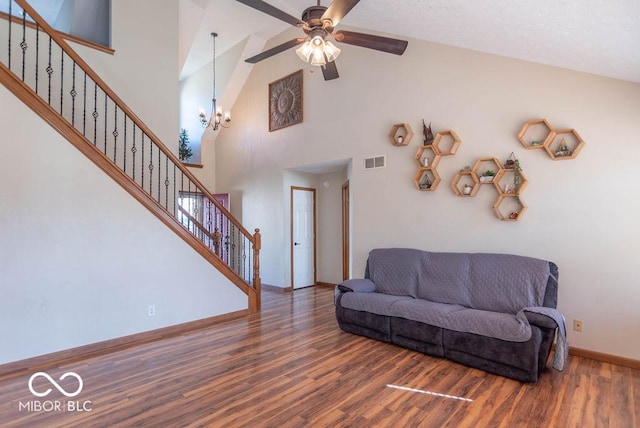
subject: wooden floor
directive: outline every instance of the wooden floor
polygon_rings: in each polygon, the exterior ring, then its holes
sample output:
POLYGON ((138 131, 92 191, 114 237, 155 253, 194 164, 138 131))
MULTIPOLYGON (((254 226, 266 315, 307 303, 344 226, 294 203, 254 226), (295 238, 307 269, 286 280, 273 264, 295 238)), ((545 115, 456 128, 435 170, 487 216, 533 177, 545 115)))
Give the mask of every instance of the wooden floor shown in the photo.
MULTIPOLYGON (((640 427, 640 371, 571 356, 568 367, 563 373, 548 369, 537 384, 524 384, 467 367, 340 331, 333 315, 332 289, 315 287, 288 293, 264 292, 262 313, 169 339, 45 370, 55 380, 68 371, 79 373, 85 384, 79 396, 67 398, 42 376, 35 378, 32 386, 36 392, 53 391, 46 397, 37 399, 28 391, 29 375, 0 380, 0 426, 49 427, 130 426, 164 427, 201 426, 224 427, 344 427, 640 427), (70 401, 73 408, 84 407, 89 411, 69 411, 70 401), (47 411, 32 406, 37 400, 47 411)), ((67 393, 78 389, 78 382, 70 377, 58 383, 67 393)))

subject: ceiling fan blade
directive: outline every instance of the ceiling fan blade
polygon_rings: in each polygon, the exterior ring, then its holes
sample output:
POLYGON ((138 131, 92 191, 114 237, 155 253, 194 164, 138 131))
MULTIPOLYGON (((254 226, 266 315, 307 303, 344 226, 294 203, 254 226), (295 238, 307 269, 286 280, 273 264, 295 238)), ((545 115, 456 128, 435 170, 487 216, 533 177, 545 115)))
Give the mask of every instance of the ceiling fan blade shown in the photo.
POLYGON ((335 40, 339 42, 367 48, 394 54, 398 55, 402 55, 406 49, 408 42, 403 40, 396 39, 373 35, 356 32, 346 31, 341 30, 334 33, 335 40))
POLYGON ((320 20, 331 19, 333 27, 337 26, 342 19, 360 0, 334 0, 329 6, 322 16, 320 20))
POLYGON ((325 81, 332 80, 338 78, 339 76, 335 62, 336 61, 331 61, 333 62, 328 62, 323 66, 321 67, 324 78, 325 81))
POLYGON ((305 25, 305 22, 288 14, 261 0, 236 0, 239 2, 255 9, 276 18, 288 23, 292 25, 301 27, 305 25))
POLYGON ((246 62, 254 64, 284 51, 293 47, 300 44, 305 41, 305 38, 296 38, 267 50, 259 54, 249 58, 244 61, 246 62))

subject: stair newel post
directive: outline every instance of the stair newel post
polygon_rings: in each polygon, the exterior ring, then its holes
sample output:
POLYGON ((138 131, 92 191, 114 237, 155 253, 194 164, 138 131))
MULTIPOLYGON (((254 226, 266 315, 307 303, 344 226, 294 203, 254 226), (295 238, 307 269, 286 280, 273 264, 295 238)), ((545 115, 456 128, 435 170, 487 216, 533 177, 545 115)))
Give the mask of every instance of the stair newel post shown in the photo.
POLYGON ((254 289, 256 290, 257 298, 257 309, 260 310, 261 300, 261 287, 260 270, 260 266, 259 255, 261 247, 261 237, 260 230, 256 227, 255 232, 253 239, 253 256, 254 260, 253 281, 254 289))

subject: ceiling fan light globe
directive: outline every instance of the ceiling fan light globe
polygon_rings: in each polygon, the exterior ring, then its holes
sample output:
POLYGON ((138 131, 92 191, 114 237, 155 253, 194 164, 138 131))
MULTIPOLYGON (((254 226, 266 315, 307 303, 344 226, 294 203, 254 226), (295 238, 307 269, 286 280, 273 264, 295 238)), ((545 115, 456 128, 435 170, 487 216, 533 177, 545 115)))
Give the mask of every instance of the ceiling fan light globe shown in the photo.
POLYGON ((321 48, 324 46, 325 42, 322 36, 318 35, 316 35, 311 39, 311 43, 314 47, 318 47, 321 48))
POLYGON ((340 55, 341 51, 341 50, 332 43, 329 41, 325 41, 324 53, 325 53, 328 62, 332 62, 340 55))
POLYGON ((305 62, 309 62, 313 49, 310 41, 305 41, 297 50, 296 48, 296 53, 301 60, 305 62))
POLYGON ((310 60, 311 65, 318 66, 324 66, 326 63, 326 61, 323 49, 318 48, 314 48, 311 57, 311 62, 310 60))

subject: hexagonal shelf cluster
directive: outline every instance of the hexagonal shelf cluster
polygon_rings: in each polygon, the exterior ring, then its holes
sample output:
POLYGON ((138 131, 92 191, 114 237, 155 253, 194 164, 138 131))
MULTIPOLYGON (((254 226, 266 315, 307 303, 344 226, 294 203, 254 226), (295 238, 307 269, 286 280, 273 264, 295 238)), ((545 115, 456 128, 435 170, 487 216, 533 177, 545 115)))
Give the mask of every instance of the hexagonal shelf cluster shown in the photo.
POLYGON ((538 149, 544 149, 550 158, 554 160, 560 160, 575 159, 581 150, 585 143, 575 129, 554 130, 546 119, 534 119, 525 123, 518 135, 518 139, 525 148, 529 150, 538 149))
POLYGON ((423 146, 418 149, 414 158, 418 167, 418 171, 414 177, 414 183, 417 189, 423 191, 435 191, 441 180, 436 169, 442 157, 454 155, 461 143, 461 141, 456 133, 452 130, 446 131, 438 132, 434 138, 432 144, 423 146))
POLYGON ((464 169, 458 172, 451 183, 451 187, 455 195, 461 197, 475 197, 481 184, 492 184, 499 196, 493 206, 494 212, 499 219, 505 221, 516 221, 521 219, 527 209, 526 205, 519 194, 526 188, 529 181, 520 169, 518 176, 519 190, 516 194, 516 173, 514 168, 505 168, 495 157, 479 158, 471 169, 464 169))

